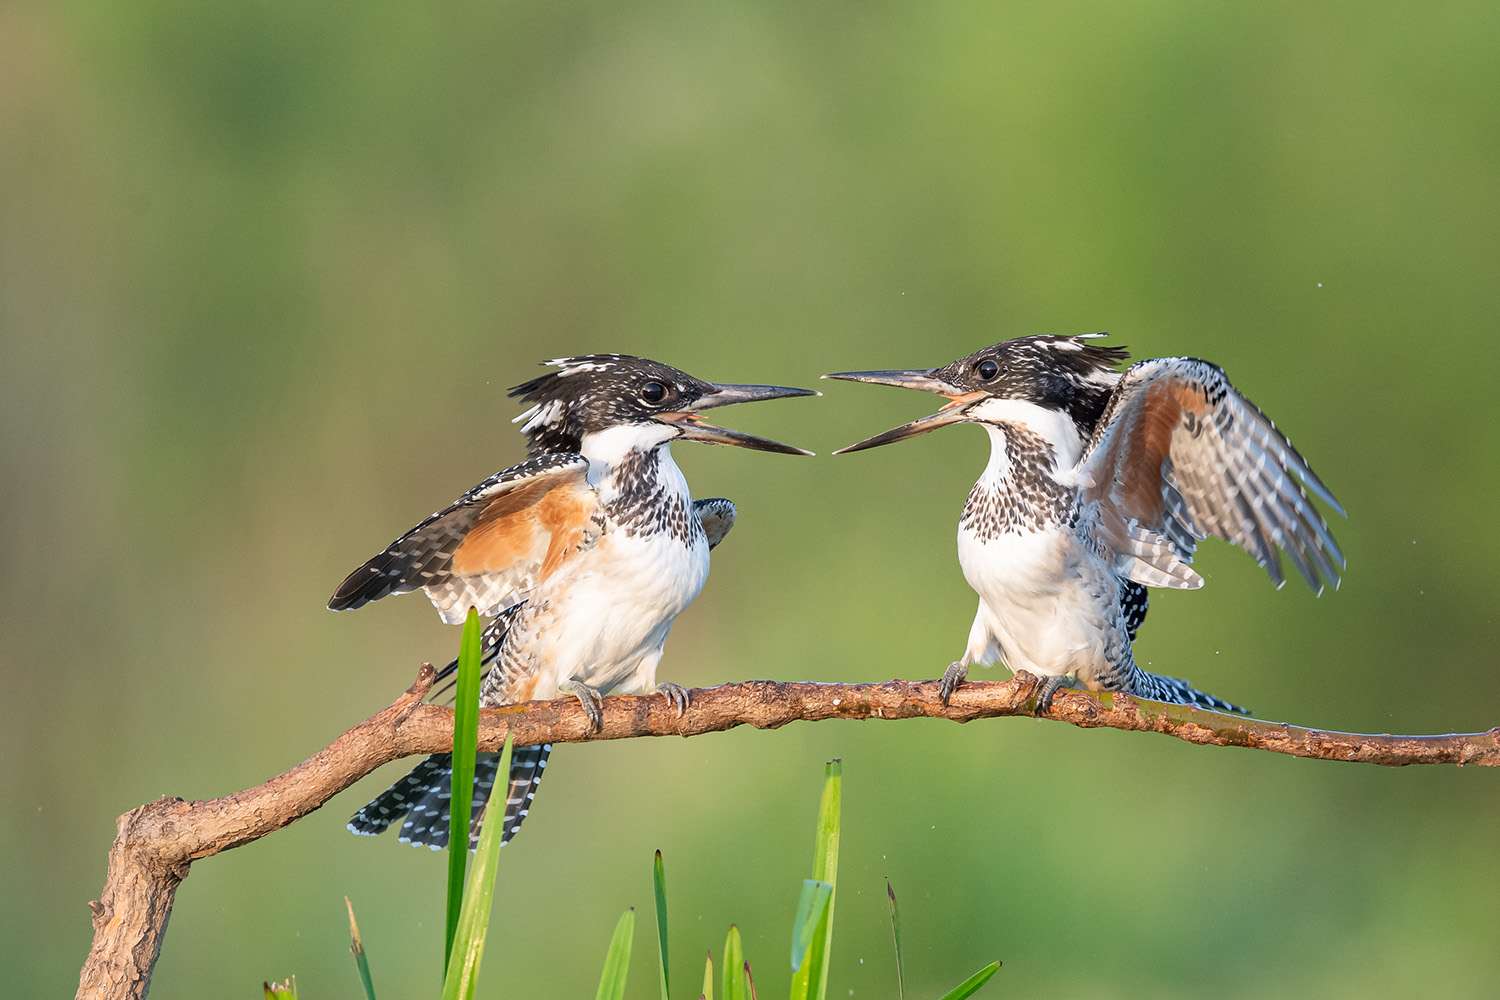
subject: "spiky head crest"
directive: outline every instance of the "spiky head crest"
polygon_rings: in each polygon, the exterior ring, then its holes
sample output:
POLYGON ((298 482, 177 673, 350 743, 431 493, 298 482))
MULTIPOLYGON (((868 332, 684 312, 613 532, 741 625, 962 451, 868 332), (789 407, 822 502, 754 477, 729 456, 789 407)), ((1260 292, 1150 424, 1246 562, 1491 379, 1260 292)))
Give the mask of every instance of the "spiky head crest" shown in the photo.
POLYGON ((532 405, 514 419, 527 439, 529 454, 580 450, 584 435, 619 425, 646 422, 653 414, 680 408, 713 391, 715 386, 664 363, 625 354, 596 354, 553 359, 542 363, 557 369, 510 388, 507 395, 532 405))
POLYGON ((1125 347, 1095 345, 1092 341, 1105 337, 1105 332, 1071 335, 1033 335, 1009 340, 975 351, 937 370, 934 374, 949 383, 969 391, 982 391, 999 398, 1019 399, 1069 413, 1081 427, 1092 428, 1101 415, 1109 395, 1120 377, 1117 367, 1129 357, 1125 347))

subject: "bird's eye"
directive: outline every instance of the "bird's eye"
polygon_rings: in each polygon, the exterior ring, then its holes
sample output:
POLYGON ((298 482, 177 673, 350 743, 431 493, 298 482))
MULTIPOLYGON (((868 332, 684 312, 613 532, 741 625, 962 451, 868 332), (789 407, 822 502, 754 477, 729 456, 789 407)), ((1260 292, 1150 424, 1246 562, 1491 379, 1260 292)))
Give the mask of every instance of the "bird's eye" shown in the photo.
POLYGON ((992 380, 998 375, 999 367, 995 361, 991 359, 984 359, 975 366, 975 370, 981 381, 987 382, 992 380))
POLYGON ((640 391, 640 395, 643 400, 653 404, 660 403, 667 395, 667 388, 662 382, 652 380, 644 384, 640 391))

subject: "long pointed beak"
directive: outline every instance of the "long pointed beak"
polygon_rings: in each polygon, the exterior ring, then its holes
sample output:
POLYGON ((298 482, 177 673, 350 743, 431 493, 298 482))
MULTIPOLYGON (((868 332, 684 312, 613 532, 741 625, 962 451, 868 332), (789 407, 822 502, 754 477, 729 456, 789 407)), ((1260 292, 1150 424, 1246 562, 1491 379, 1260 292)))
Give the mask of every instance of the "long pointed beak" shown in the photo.
POLYGON ((936 376, 935 369, 916 369, 912 370, 885 370, 838 372, 826 374, 821 378, 866 383, 926 391, 952 398, 962 394, 964 390, 956 387, 936 376))
POLYGON ((952 424, 966 421, 968 408, 987 394, 980 392, 968 392, 936 376, 934 369, 888 370, 842 372, 826 374, 822 378, 859 382, 926 391, 946 397, 950 401, 937 412, 834 451, 835 455, 851 453, 905 440, 952 424))
POLYGON ((738 403, 804 396, 819 396, 818 391, 780 386, 744 384, 715 384, 714 391, 701 396, 682 410, 658 414, 655 419, 679 428, 681 439, 713 444, 733 446, 773 453, 812 456, 813 452, 766 438, 706 423, 697 411, 738 403))
POLYGON ((760 401, 783 398, 810 396, 821 396, 816 390, 782 386, 750 384, 724 384, 714 384, 714 391, 701 396, 685 409, 699 411, 731 404, 760 401))

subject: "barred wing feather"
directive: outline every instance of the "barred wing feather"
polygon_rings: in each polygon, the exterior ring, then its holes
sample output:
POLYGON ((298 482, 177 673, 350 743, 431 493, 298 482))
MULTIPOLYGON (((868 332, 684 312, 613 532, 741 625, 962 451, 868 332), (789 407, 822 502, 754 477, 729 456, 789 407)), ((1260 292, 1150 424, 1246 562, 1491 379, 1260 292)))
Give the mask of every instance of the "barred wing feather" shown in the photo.
POLYGON ((530 589, 595 540, 598 496, 587 480, 587 460, 575 453, 553 453, 538 456, 499 472, 417 525, 346 577, 329 602, 331 610, 351 610, 388 595, 423 589, 445 622, 460 623, 470 606, 489 617, 519 603, 530 589))
POLYGON ((1202 586, 1202 579, 1190 567, 1197 542, 1208 535, 1224 539, 1249 552, 1279 586, 1285 582, 1278 550, 1285 552, 1315 592, 1337 582, 1346 563, 1324 520, 1309 498, 1309 492, 1342 515, 1343 508, 1288 440, 1258 408, 1234 388, 1219 367, 1193 358, 1164 358, 1140 362, 1124 372, 1078 466, 1081 506, 1101 543, 1114 552, 1119 574, 1144 585, 1189 588, 1202 586))

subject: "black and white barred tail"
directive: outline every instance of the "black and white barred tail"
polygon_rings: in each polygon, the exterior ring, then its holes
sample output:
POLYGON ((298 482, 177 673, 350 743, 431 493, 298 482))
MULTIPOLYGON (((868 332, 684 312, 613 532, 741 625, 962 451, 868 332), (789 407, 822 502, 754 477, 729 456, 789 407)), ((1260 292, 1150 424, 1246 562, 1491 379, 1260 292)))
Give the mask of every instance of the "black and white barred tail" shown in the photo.
POLYGON ((1174 704, 1188 705, 1226 713, 1249 715, 1249 710, 1198 690, 1185 680, 1151 673, 1137 668, 1132 693, 1144 698, 1174 704))
MULTIPOLYGON (((450 753, 431 756, 354 815, 346 826, 354 834, 376 836, 404 817, 397 837, 400 842, 442 851, 449 844, 452 771, 450 753)), ((514 837, 527 816, 553 745, 514 747, 503 815, 502 843, 507 843, 514 837)), ((469 842, 470 851, 475 849, 499 769, 499 753, 480 753, 476 755, 469 842)))

